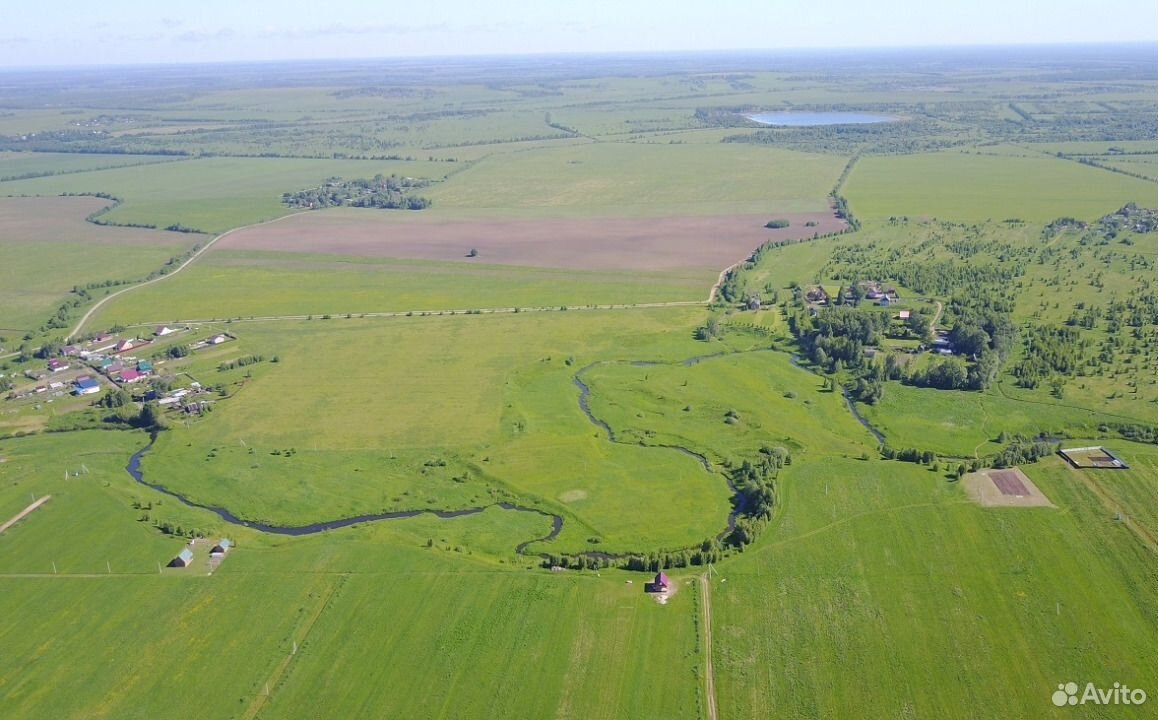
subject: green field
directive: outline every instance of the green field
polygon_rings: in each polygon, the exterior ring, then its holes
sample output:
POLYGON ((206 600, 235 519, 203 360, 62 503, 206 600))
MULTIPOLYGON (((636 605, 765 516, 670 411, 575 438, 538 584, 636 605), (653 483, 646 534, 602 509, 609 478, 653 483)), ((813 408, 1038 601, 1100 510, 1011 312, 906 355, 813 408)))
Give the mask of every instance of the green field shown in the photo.
POLYGON ((610 144, 602 143, 533 151, 484 160, 429 193, 437 207, 481 209, 498 208, 524 215, 583 216, 593 214, 636 216, 765 212, 817 212, 827 209, 826 195, 845 164, 840 157, 737 146, 610 144))
POLYGON ((94 323, 152 323, 177 319, 202 320, 289 315, 344 316, 348 313, 469 310, 488 308, 558 307, 562 305, 621 304, 703 300, 716 275, 710 271, 641 272, 637 271, 587 271, 457 263, 251 251, 218 250, 174 279, 116 299, 102 308, 94 323))
POLYGON ((0 195, 54 195, 64 193, 105 193, 124 199, 124 204, 104 216, 107 222, 146 224, 161 227, 179 224, 209 233, 215 233, 281 216, 291 211, 280 201, 283 193, 319 186, 329 177, 368 178, 380 173, 387 175, 393 173, 440 179, 447 167, 421 162, 288 159, 280 158, 205 158, 146 167, 140 166, 0 183, 0 195))
POLYGON ((1047 48, 834 56, 631 56, 368 61, 205 69, 195 66, 19 74, 0 84, 0 197, 0 216, 0 524, 48 494, 49 501, 0 535, 0 706, 4 720, 396 718, 652 719, 1152 717, 1158 689, 1158 317, 1158 212, 1153 169, 1156 76, 1151 53, 1107 46, 1088 57, 1047 48), (304 247, 307 253, 214 246, 176 274, 138 288, 218 233, 290 214, 281 194, 380 173, 425 178, 432 208, 406 217, 412 257, 428 257, 436 224, 510 219, 670 218, 822 212, 846 198, 854 231, 822 237, 807 231, 736 266, 636 272, 675 264, 618 263, 608 242, 561 249, 580 269, 491 264, 493 255, 459 262, 386 258, 371 225, 354 237, 260 237, 247 247, 304 247), (163 322, 177 330, 116 359, 152 361, 153 376, 93 395, 70 396, 45 364, 83 313, 109 292, 125 289, 88 319, 82 332, 145 337, 163 322), (1050 438, 1045 457, 1021 466, 1053 507, 981 507, 955 475, 960 462, 995 463, 1017 436, 1050 438), (901 121, 864 126, 757 128, 742 116, 762 110, 878 112, 901 121), (1064 681, 1145 688, 1147 706, 1054 709, 1051 693, 1064 681), (1051 452, 1056 443, 1109 446, 1131 469, 1078 472, 1051 452), (204 230, 191 234, 85 223, 105 201, 58 195, 100 192, 122 199, 101 221, 204 230), (662 567, 675 590, 661 602, 643 590, 662 567), (943 361, 929 346, 950 331, 957 357, 943 361), (127 474, 129 457, 149 446, 139 464, 149 488, 127 474), (837 309, 808 291, 850 289, 837 309), (924 463, 884 459, 892 448, 927 454, 924 463), (220 537, 236 542, 219 564, 208 551, 220 537), (189 568, 164 567, 186 547, 195 553, 189 568), (961 371, 934 390, 940 362, 961 371), (886 308, 868 288, 895 288, 886 308))
MULTIPOLYGON (((1115 680, 1130 687, 1145 687, 1158 670, 1148 648, 1158 640, 1153 614, 1157 597, 1142 568, 1153 568, 1154 556, 1124 529, 1109 524, 1096 499, 1080 486, 1061 479, 1062 461, 1055 458, 1026 471, 1060 509, 980 509, 966 500, 961 489, 936 474, 909 465, 833 461, 792 475, 782 521, 763 547, 745 555, 724 572, 727 582, 713 586, 717 622, 714 648, 720 675, 721 715, 755 718, 769 712, 789 716, 1053 717, 1050 696, 1058 683, 1077 676, 1109 687, 1115 680)), ((1123 717, 1149 717, 1150 709, 1114 708, 1123 717)))
POLYGON ((977 156, 954 153, 931 153, 894 157, 867 157, 857 164, 847 183, 847 194, 854 211, 865 218, 885 219, 891 216, 928 217, 961 222, 1018 218, 1031 222, 1046 222, 1065 216, 1091 220, 1130 201, 1142 204, 1150 202, 1158 190, 1153 183, 1058 159, 977 156))
MULTIPOLYGON (((66 300, 77 298, 70 291, 76 286, 109 281, 137 281, 162 268, 170 258, 179 255, 196 243, 205 241, 203 236, 128 228, 99 227, 84 221, 84 217, 106 205, 106 201, 89 198, 0 198, 0 328, 17 337, 44 324, 66 300), (44 217, 44 223, 30 223, 29 218, 44 217)), ((97 297, 107 290, 100 288, 90 292, 97 297)))

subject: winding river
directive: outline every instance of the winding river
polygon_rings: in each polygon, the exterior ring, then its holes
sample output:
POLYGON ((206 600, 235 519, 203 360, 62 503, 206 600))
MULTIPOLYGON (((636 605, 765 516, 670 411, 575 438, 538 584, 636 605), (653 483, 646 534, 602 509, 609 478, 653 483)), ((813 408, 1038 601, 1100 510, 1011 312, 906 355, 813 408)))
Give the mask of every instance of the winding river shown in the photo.
POLYGON ((227 523, 252 529, 263 533, 290 536, 306 536, 363 523, 411 518, 429 514, 441 519, 450 519, 479 514, 492 507, 496 507, 506 511, 531 513, 550 518, 552 522, 552 531, 545 536, 520 543, 514 550, 522 555, 531 543, 553 540, 561 533, 564 521, 562 516, 536 509, 505 502, 500 502, 485 506, 450 511, 446 510, 411 510, 362 515, 300 526, 279 526, 243 520, 224 508, 198 503, 181 494, 162 485, 145 480, 140 467, 141 457, 151 449, 155 441, 155 435, 146 446, 132 455, 125 469, 136 482, 173 498, 187 506, 210 511, 227 523))
MULTIPOLYGON (((365 523, 412 518, 428 514, 441 519, 451 519, 479 514, 492 507, 511 512, 531 513, 551 519, 552 529, 547 535, 522 542, 515 547, 515 553, 525 554, 531 544, 555 540, 564 527, 564 517, 543 510, 505 502, 456 510, 409 510, 360 515, 299 526, 281 526, 243 520, 225 508, 199 503, 163 485, 147 481, 140 467, 141 459, 154 446, 155 434, 145 446, 132 455, 125 469, 136 482, 177 500, 187 506, 212 512, 227 523, 269 534, 292 536, 305 536, 365 523)), ((590 406, 591 388, 581 377, 591 369, 614 362, 606 361, 589 364, 576 372, 571 379, 578 390, 578 406, 590 423, 604 432, 609 442, 621 443, 610 424, 593 413, 590 406)), ((729 514, 726 527, 717 537, 722 539, 735 529, 736 519, 744 510, 744 499, 726 473, 721 473, 733 495, 732 510, 729 514)), ((713 467, 706 455, 683 446, 671 444, 655 444, 644 447, 669 450, 695 459, 707 473, 713 473, 713 467)), ((885 436, 861 414, 846 390, 841 391, 851 413, 881 444, 885 443, 885 436)), ((738 353, 721 353, 688 358, 680 363, 687 368, 707 360, 729 356, 738 353)), ((635 361, 630 364, 636 367, 658 366, 664 364, 652 361, 635 361)), ((796 355, 789 355, 792 365, 809 373, 796 355)), ((582 555, 612 559, 618 556, 604 553, 588 552, 582 555)), ((774 350, 762 349, 747 352, 768 352, 774 350)))

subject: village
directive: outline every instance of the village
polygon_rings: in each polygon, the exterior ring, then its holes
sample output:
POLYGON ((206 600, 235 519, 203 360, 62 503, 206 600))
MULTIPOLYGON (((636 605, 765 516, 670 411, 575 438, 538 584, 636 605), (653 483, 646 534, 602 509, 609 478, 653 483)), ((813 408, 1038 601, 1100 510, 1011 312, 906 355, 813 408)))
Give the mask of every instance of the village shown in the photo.
POLYGON ((197 414, 204 408, 206 388, 186 372, 165 372, 165 366, 177 359, 204 349, 218 347, 237 339, 228 333, 216 332, 189 343, 188 338, 197 328, 157 326, 147 338, 124 333, 102 332, 58 348, 45 346, 37 354, 47 356, 42 366, 27 369, 21 374, 0 379, 8 388, 6 401, 19 402, 49 403, 71 397, 96 396, 106 389, 127 391, 135 402, 156 401, 161 407, 170 407, 197 414))

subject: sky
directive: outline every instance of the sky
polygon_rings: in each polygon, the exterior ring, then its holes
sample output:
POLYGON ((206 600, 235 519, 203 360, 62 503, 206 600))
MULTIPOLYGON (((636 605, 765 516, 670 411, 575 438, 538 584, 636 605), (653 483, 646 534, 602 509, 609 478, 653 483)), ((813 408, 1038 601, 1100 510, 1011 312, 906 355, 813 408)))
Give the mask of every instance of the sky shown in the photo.
POLYGON ((0 22, 0 68, 51 66, 551 53, 890 47, 1123 42, 1158 42, 1158 2, 1147 0, 887 0, 415 0, 321 0, 308 3, 294 0, 104 0, 100 3, 71 0, 64 3, 14 2, 0 22))

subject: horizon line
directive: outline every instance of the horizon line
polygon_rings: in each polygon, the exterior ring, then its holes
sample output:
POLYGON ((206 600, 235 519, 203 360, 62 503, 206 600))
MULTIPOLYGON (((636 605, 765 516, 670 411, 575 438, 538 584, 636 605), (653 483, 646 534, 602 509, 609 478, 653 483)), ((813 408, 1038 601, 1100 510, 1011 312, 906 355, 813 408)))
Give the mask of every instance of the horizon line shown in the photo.
POLYGON ((1158 40, 1098 41, 1079 42, 971 43, 932 45, 795 46, 772 48, 678 49, 658 50, 580 50, 549 52, 523 52, 410 55, 389 55, 358 57, 306 57, 271 59, 238 59, 183 61, 146 61, 140 62, 45 65, 0 65, 0 74, 16 72, 53 72, 86 70, 183 68, 217 66, 300 64, 313 63, 335 64, 398 61, 436 62, 477 60, 624 57, 754 56, 779 54, 800 55, 847 54, 911 51, 943 52, 965 50, 1115 48, 1158 49, 1158 40))

